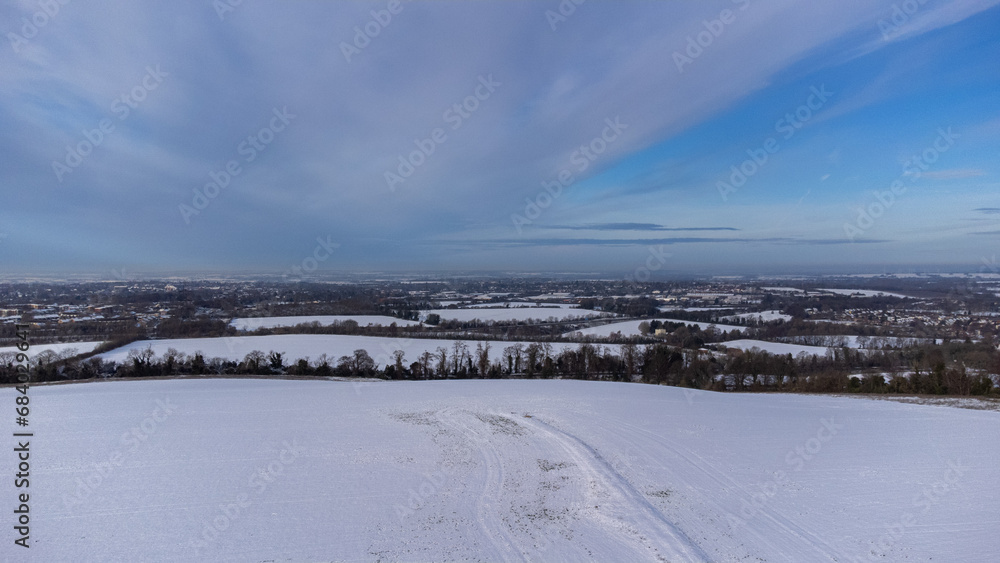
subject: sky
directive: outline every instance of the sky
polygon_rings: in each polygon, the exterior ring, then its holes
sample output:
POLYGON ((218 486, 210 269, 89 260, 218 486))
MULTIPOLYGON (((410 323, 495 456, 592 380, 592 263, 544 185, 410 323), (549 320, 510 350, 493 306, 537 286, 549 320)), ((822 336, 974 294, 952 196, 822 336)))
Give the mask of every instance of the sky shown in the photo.
POLYGON ((378 1, 150 0, 146 1, 0 0, 0 273, 275 272, 294 276, 349 272, 437 271, 604 272, 626 279, 701 273, 973 271, 994 260, 1000 236, 1000 0, 683 1, 378 1))

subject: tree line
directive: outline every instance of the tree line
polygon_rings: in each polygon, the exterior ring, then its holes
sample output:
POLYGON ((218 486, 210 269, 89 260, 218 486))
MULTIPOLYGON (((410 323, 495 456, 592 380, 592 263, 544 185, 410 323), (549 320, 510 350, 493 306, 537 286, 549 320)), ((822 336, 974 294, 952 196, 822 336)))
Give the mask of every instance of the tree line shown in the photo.
MULTIPOLYGON (((456 341, 408 358, 404 350, 396 350, 377 361, 363 348, 335 359, 324 354, 315 359, 289 358, 279 352, 253 350, 241 360, 205 357, 202 353, 187 354, 171 349, 159 357, 149 348, 133 348, 122 363, 44 351, 31 360, 33 382, 173 376, 279 376, 377 378, 391 380, 551 378, 637 382, 722 391, 848 392, 968 395, 997 395, 995 374, 1000 373, 1000 354, 991 344, 977 343, 921 344, 893 350, 859 350, 835 347, 826 356, 773 354, 755 348, 745 351, 732 349, 721 352, 683 348, 662 342, 647 344, 628 342, 610 346, 585 342, 557 353, 549 342, 513 342, 502 348, 485 341, 456 341)), ((10 384, 17 380, 13 353, 1 353, 0 358, 0 381, 10 384)))

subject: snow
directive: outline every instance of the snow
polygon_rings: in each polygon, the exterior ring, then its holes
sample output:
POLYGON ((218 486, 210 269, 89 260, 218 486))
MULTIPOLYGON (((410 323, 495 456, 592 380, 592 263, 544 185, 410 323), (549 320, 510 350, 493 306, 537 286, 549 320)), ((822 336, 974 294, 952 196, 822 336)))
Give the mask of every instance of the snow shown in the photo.
POLYGON ((758 320, 762 322, 769 322, 779 320, 789 322, 793 317, 776 310, 769 310, 760 312, 744 313, 735 315, 719 317, 722 320, 747 319, 754 320, 758 320))
MULTIPOLYGON (((570 381, 335 382, 215 379, 91 383, 32 387, 31 490, 30 561, 716 561, 992 561, 1000 550, 996 506, 1000 505, 1000 454, 1000 413, 813 395, 724 394, 636 384, 570 381)), ((0 496, 14 502, 14 479, 3 479, 0 496)), ((0 401, 12 405, 15 390, 3 388, 0 401)), ((3 549, 13 559, 15 546, 3 549)))
MULTIPOLYGON (((845 347, 855 349, 877 349, 887 346, 891 348, 897 348, 931 343, 932 339, 920 338, 890 337, 876 336, 837 335, 813 335, 807 336, 785 337, 781 339, 794 343, 799 342, 814 345, 823 345, 835 347, 845 347)), ((940 344, 943 339, 936 339, 932 342, 940 344)))
POLYGON ((864 297, 885 296, 890 297, 907 298, 908 296, 896 293, 873 290, 853 289, 821 289, 816 290, 843 295, 859 295, 864 297))
POLYGON ((477 319, 481 321, 509 321, 546 320, 552 317, 558 320, 586 318, 593 318, 612 315, 592 310, 575 308, 571 309, 556 307, 530 308, 526 307, 506 308, 485 309, 481 308, 459 309, 436 309, 421 311, 420 316, 423 321, 430 314, 438 314, 442 320, 455 320, 461 322, 467 322, 477 319))
MULTIPOLYGON (((315 361, 324 353, 333 364, 342 356, 351 355, 355 349, 365 349, 380 367, 392 363, 391 353, 396 350, 404 350, 407 366, 427 350, 433 354, 438 347, 446 347, 450 356, 456 340, 448 339, 377 337, 351 335, 293 334, 287 335, 249 336, 152 340, 137 341, 99 355, 103 360, 121 363, 125 361, 130 350, 143 350, 150 347, 156 355, 161 357, 170 347, 189 356, 201 351, 205 359, 218 358, 238 361, 254 350, 266 353, 273 351, 281 353, 287 365, 294 360, 308 358, 315 361)), ((517 344, 511 341, 489 341, 491 346, 490 355, 491 360, 499 359, 505 347, 517 344)), ((578 343, 552 343, 553 354, 557 354, 566 349, 577 349, 578 343)), ((479 341, 461 340, 473 353, 479 341)), ((522 346, 527 346, 531 342, 521 342, 522 346)))
MULTIPOLYGON (((27 353, 31 358, 45 351, 51 351, 57 354, 63 354, 76 350, 74 355, 88 353, 92 351, 104 342, 98 341, 90 341, 88 342, 56 343, 54 344, 35 344, 31 345, 27 353)), ((15 354, 20 351, 15 347, 0 347, 0 354, 9 353, 15 354)))
POLYGON ((317 322, 325 326, 337 322, 343 322, 347 320, 354 320, 361 326, 377 325, 388 326, 395 322, 399 326, 418 326, 420 322, 400 319, 394 317, 377 315, 320 315, 318 316, 288 316, 249 318, 235 318, 229 323, 239 330, 253 331, 259 328, 290 327, 299 324, 317 322))
POLYGON ((727 347, 748 350, 755 347, 767 352, 780 355, 789 354, 796 356, 800 353, 804 353, 814 355, 825 355, 829 349, 825 347, 793 344, 748 339, 740 339, 721 343, 727 347))
POLYGON ((503 308, 507 307, 514 308, 551 308, 562 309, 579 307, 575 304, 557 303, 525 302, 515 302, 482 303, 466 305, 462 308, 503 308))
POLYGON ((804 293, 804 290, 796 288, 788 287, 784 287, 778 286, 780 287, 761 287, 761 290, 767 291, 778 292, 783 292, 804 293))
MULTIPOLYGON (((638 326, 644 322, 650 322, 650 319, 641 319, 607 324, 599 326, 591 327, 565 333, 561 336, 572 338, 586 336, 607 337, 616 332, 620 332, 623 337, 642 335, 638 326)), ((663 321, 674 322, 681 322, 687 324, 697 325, 704 330, 711 323, 702 323, 691 321, 685 321, 665 319, 659 319, 662 323, 663 321)), ((719 331, 742 330, 746 327, 739 327, 731 325, 715 325, 719 331)))
POLYGON ((660 312, 679 311, 691 312, 704 311, 708 311, 732 309, 734 307, 688 307, 666 306, 656 307, 660 312))
POLYGON ((720 331, 726 332, 735 330, 740 331, 746 330, 747 327, 714 323, 691 321, 668 318, 659 319, 661 322, 682 323, 686 325, 696 325, 702 330, 706 330, 711 325, 713 325, 720 331))

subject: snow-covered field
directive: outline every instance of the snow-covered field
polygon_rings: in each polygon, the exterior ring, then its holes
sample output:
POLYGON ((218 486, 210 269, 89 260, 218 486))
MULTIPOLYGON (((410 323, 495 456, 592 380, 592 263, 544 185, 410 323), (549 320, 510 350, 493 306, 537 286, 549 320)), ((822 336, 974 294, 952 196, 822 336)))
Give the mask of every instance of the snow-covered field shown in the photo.
MULTIPOLYGON (((57 354, 84 354, 92 351, 104 342, 99 341, 94 341, 90 342, 80 342, 31 345, 27 354, 32 358, 41 353, 47 351, 51 351, 57 354)), ((7 353, 18 353, 17 347, 0 347, 0 354, 7 353)))
POLYGON ((343 322, 349 320, 353 320, 361 326, 377 325, 388 326, 395 322, 397 326, 410 326, 419 325, 420 322, 400 319, 394 317, 378 315, 320 315, 316 316, 286 316, 251 318, 235 318, 229 323, 239 330, 253 331, 259 328, 290 327, 299 324, 317 322, 321 325, 330 325, 336 322, 343 322))
MULTIPOLYGON (((392 362, 391 353, 396 350, 404 350, 406 364, 414 362, 425 350, 434 353, 438 347, 445 347, 450 355, 456 339, 433 339, 377 337, 349 335, 293 334, 280 335, 151 340, 137 341, 99 355, 101 359, 123 363, 127 358, 129 351, 151 348, 157 356, 162 356, 170 347, 189 356, 201 351, 205 359, 220 358, 239 361, 255 350, 267 353, 272 351, 282 353, 287 365, 298 359, 317 359, 325 353, 331 362, 335 363, 339 357, 352 354, 354 350, 365 349, 381 368, 392 362)), ((489 358, 493 361, 500 357, 504 348, 518 343, 507 341, 490 341, 491 348, 489 358)), ((579 345, 572 343, 552 343, 553 354, 559 354, 565 349, 575 349, 579 345)), ((463 340, 471 354, 479 341, 463 340)), ((529 342, 521 342, 523 347, 529 342)))
POLYGON ((875 290, 853 289, 837 289, 821 288, 816 290, 826 292, 842 295, 859 295, 865 297, 883 296, 892 297, 905 298, 909 296, 896 293, 875 290))
POLYGON ((461 322, 471 321, 477 319, 483 321, 517 321, 538 320, 543 321, 553 318, 557 320, 604 317, 614 315, 607 313, 587 309, 554 307, 542 307, 538 308, 522 307, 512 307, 510 308, 479 308, 457 309, 436 309, 421 311, 420 316, 421 320, 425 320, 429 314, 438 314, 442 320, 455 320, 461 322))
POLYGON ((706 311, 721 310, 732 309, 732 307, 688 307, 666 306, 657 307, 657 309, 662 312, 679 311, 691 312, 706 311))
MULTIPOLYGON (((623 337, 640 335, 639 325, 643 322, 649 322, 649 319, 620 322, 591 327, 565 333, 561 336, 568 337, 590 336, 603 337, 607 337, 616 332, 620 332, 623 337)), ((703 329, 707 328, 710 323, 664 319, 659 319, 660 321, 679 322, 687 324, 697 325, 703 329)), ((746 327, 742 327, 731 325, 717 325, 716 326, 719 331, 742 330, 746 327)))
POLYGON ((657 320, 675 323, 682 323, 686 325, 696 325, 702 330, 706 330, 709 326, 713 325, 720 331, 726 332, 735 330, 740 331, 746 330, 746 327, 716 323, 700 322, 669 318, 662 318, 657 320))
POLYGON ((757 320, 763 322, 769 322, 777 320, 786 321, 790 321, 793 317, 776 310, 770 310, 758 312, 737 314, 737 315, 718 317, 722 320, 746 319, 757 320))
POLYGON ((522 302, 515 301, 511 302, 485 303, 469 304, 464 306, 464 308, 501 308, 505 307, 514 308, 555 308, 559 309, 574 308, 579 307, 575 304, 555 303, 529 302, 522 302))
POLYGON ((739 339, 720 343, 730 348, 736 348, 744 350, 749 350, 755 347, 772 354, 791 354, 795 357, 800 353, 824 356, 828 351, 827 347, 805 345, 784 343, 750 339, 739 339))
MULTIPOLYGON (((782 339, 795 343, 800 343, 813 345, 840 346, 857 349, 873 349, 885 347, 900 347, 917 345, 923 343, 931 343, 932 339, 920 338, 886 337, 870 337, 850 335, 816 335, 813 336, 786 337, 782 339)), ((938 344, 942 343, 943 339, 935 339, 934 342, 938 344)))
MULTIPOLYGON (((570 381, 329 382, 325 381, 180 380, 111 382, 46 386, 32 388, 30 551, 12 545, 9 521, 3 559, 14 561, 706 561, 719 562, 908 561, 992 562, 1000 551, 996 506, 1000 505, 1000 413, 823 396, 721 394, 647 385, 570 381)), ((15 495, 12 479, 4 479, 0 491, 9 515, 15 495)), ((13 389, 4 388, 0 400, 13 405, 13 389)))

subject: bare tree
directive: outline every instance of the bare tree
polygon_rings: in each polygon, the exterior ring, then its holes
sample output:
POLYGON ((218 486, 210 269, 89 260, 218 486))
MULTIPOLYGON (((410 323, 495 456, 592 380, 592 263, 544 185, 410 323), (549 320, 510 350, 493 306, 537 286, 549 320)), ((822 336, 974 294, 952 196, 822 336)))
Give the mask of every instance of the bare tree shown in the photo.
POLYGON ((447 373, 448 368, 447 355, 447 349, 444 347, 437 347, 436 352, 437 362, 437 369, 438 373, 443 374, 447 373))
POLYGON ((620 355, 624 364, 625 372, 625 378, 627 381, 631 381, 636 371, 639 358, 637 347, 634 343, 625 343, 620 346, 620 355))
POLYGON ((489 369, 489 355, 490 345, 487 341, 485 345, 481 342, 477 344, 476 351, 477 365, 480 377, 485 378, 489 369))
POLYGON ((265 360, 265 356, 263 352, 258 350, 253 350, 244 357, 243 366, 247 372, 255 374, 259 372, 263 363, 265 360))
POLYGON ((433 356, 429 351, 425 351, 420 357, 420 362, 422 377, 426 379, 432 375, 432 371, 431 364, 433 356))
POLYGON ((358 349, 353 352, 351 367, 352 374, 356 376, 371 375, 375 370, 376 364, 366 350, 362 349, 358 349))
POLYGON ((402 378, 404 373, 404 358, 405 354, 403 350, 395 350, 391 353, 394 360, 395 378, 402 378))
POLYGON ((468 346, 463 342, 459 341, 455 341, 453 345, 453 364, 454 368, 453 372, 457 377, 460 367, 465 363, 465 359, 468 354, 468 346))
POLYGON ((512 346, 513 350, 514 364, 514 373, 520 373, 522 370, 521 363, 522 365, 523 344, 517 343, 512 346))
POLYGON ((525 350, 526 361, 525 372, 529 378, 534 376, 536 366, 539 361, 542 351, 538 343, 530 343, 525 350))

